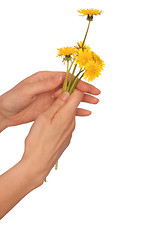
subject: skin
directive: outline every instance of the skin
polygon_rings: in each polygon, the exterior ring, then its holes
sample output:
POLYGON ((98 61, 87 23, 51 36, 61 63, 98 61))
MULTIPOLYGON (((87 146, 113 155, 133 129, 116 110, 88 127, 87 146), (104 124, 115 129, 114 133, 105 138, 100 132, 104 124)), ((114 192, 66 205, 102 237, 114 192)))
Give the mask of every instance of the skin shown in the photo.
MULTIPOLYGON (((53 72, 46 71, 42 72, 38 72, 27 78, 22 81, 13 88, 1 96, 0 97, 0 116, 1 122, 5 120, 5 126, 3 122, 1 125, 0 132, 2 127, 16 126, 17 125, 30 122, 35 120, 39 115, 51 106, 54 102, 61 92, 61 87, 67 73, 61 72, 53 72)), ((83 102, 94 104, 98 103, 99 100, 95 97, 90 95, 96 95, 100 94, 100 90, 96 88, 92 85, 82 81, 80 81, 77 86, 77 89, 85 93, 84 94, 82 101, 83 102)), ((76 116, 87 116, 91 114, 91 112, 85 109, 79 109, 79 107, 76 111, 76 116)))
POLYGON ((86 116, 90 115, 90 111, 83 109, 79 109, 78 106, 82 101, 95 104, 99 100, 85 92, 97 95, 101 92, 96 88, 89 84, 81 81, 71 96, 66 92, 61 95, 61 87, 66 73, 52 72, 39 72, 22 81, 12 89, 0 97, 0 129, 1 131, 8 127, 17 125, 32 121, 34 122, 25 141, 25 150, 22 158, 16 165, 0 176, 0 219, 4 217, 23 197, 36 188, 42 185, 47 176, 58 160, 65 149, 69 146, 73 132, 75 128, 75 116, 86 116))

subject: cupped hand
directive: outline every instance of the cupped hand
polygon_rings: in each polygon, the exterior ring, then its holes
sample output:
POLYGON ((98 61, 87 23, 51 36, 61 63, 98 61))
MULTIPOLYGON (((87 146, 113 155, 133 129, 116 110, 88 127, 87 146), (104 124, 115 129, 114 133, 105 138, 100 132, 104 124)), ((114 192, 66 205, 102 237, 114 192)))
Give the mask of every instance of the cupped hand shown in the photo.
MULTIPOLYGON (((42 71, 36 73, 22 81, 13 88, 7 92, 0 96, 0 114, 4 117, 7 126, 13 126, 34 121, 38 116, 49 108, 55 101, 61 92, 61 88, 65 78, 66 74, 67 73, 61 72, 42 71)), ((82 81, 80 81, 76 88, 81 91, 85 93, 81 101, 93 104, 97 104, 99 100, 95 97, 90 95, 96 95, 100 94, 100 90, 96 88, 92 85, 82 81)), ((91 112, 85 109, 76 109, 76 116, 87 116, 91 114, 91 112)))
POLYGON ((77 108, 82 99, 84 94, 80 91, 75 89, 71 96, 66 92, 60 95, 50 107, 37 118, 32 126, 30 131, 26 139, 25 144, 25 149, 24 154, 22 160, 23 162, 27 163, 30 169, 30 173, 34 173, 35 177, 37 180, 37 185, 41 185, 43 183, 50 171, 56 163, 63 152, 69 146, 72 135, 75 128, 75 117, 77 108))

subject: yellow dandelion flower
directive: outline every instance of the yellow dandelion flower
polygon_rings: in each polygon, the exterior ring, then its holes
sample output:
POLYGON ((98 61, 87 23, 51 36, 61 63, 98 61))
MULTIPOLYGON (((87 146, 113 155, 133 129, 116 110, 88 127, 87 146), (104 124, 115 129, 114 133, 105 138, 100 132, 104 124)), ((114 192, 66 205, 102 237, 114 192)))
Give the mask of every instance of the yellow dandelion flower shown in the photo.
POLYGON ((85 50, 89 51, 91 49, 90 46, 85 44, 84 43, 84 46, 82 41, 78 42, 77 41, 77 46, 74 47, 78 50, 81 48, 83 48, 84 51, 85 50), (83 47, 81 46, 83 45, 83 47))
POLYGON ((85 80, 89 81, 93 81, 95 78, 100 76, 101 74, 102 69, 100 64, 99 64, 93 60, 89 61, 85 66, 85 71, 84 76, 83 76, 85 80))
POLYGON ((87 50, 84 50, 80 48, 77 52, 78 53, 74 56, 75 64, 79 64, 80 69, 81 68, 85 67, 85 65, 88 61, 92 60, 92 56, 91 51, 87 50))
POLYGON ((57 51, 58 53, 57 58, 58 56, 63 57, 70 57, 70 56, 75 54, 76 50, 74 47, 66 47, 62 48, 58 48, 57 51))
POLYGON ((102 70, 104 69, 105 65, 104 61, 100 58, 100 56, 93 52, 92 51, 92 56, 94 61, 96 62, 101 66, 102 70))
POLYGON ((80 13, 80 16, 87 16, 87 20, 92 21, 93 20, 93 16, 96 15, 100 15, 103 11, 102 10, 94 9, 80 9, 79 11, 78 9, 78 13, 80 13))

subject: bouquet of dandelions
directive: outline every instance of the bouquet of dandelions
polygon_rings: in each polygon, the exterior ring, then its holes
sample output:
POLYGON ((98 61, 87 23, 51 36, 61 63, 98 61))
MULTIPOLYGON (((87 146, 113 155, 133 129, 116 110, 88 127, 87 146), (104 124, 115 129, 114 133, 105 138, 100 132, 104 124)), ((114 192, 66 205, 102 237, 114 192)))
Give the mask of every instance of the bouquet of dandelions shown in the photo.
MULTIPOLYGON (((91 51, 91 50, 90 46, 86 45, 85 43, 87 35, 89 30, 90 24, 93 20, 94 15, 99 15, 103 12, 102 11, 97 9, 81 9, 77 11, 80 13, 80 16, 87 16, 88 24, 88 25, 85 36, 83 41, 77 42, 77 45, 73 47, 69 47, 59 48, 57 49, 58 53, 57 57, 62 57, 63 61, 67 63, 67 67, 66 76, 63 85, 62 92, 68 91, 71 95, 79 81, 83 78, 88 81, 92 81, 101 74, 102 70, 103 70, 105 65, 103 61, 95 52, 91 51), (78 73, 75 74, 76 71, 78 66, 78 73), (71 77, 69 79, 70 71, 71 73, 71 77), (72 67, 73 68, 72 73, 71 71, 72 67)), ((58 161, 55 166, 56 171, 58 166, 58 161)))

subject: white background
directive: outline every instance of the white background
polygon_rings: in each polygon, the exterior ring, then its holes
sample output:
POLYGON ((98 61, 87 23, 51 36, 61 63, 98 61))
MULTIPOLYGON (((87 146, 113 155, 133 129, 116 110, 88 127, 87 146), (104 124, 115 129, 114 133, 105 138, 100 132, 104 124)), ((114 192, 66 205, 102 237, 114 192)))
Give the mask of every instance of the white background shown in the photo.
MULTIPOLYGON (((42 70, 65 71, 65 67, 57 57, 56 48, 73 45, 78 41, 83 39, 87 23, 85 19, 78 16, 77 9, 82 8, 96 8, 104 10, 104 14, 93 19, 87 41, 106 63, 106 69, 99 79, 95 80, 93 84, 101 89, 100 103, 95 106, 81 103, 81 106, 94 111, 89 118, 77 118, 77 126, 70 146, 60 159, 58 171, 52 170, 45 184, 28 195, 0 221, 0 239, 5 240, 13 239, 20 240, 36 239, 77 240, 99 239, 104 240, 140 240, 144 239, 159 240, 159 115, 158 111, 159 99, 159 38, 158 27, 159 17, 157 0, 134 0, 84 1, 22 0, 0 0, 0 94, 4 93, 23 79, 37 71, 42 70)), ((20 160, 24 149, 24 140, 32 123, 10 128, 0 134, 0 173, 4 172, 20 160)))

